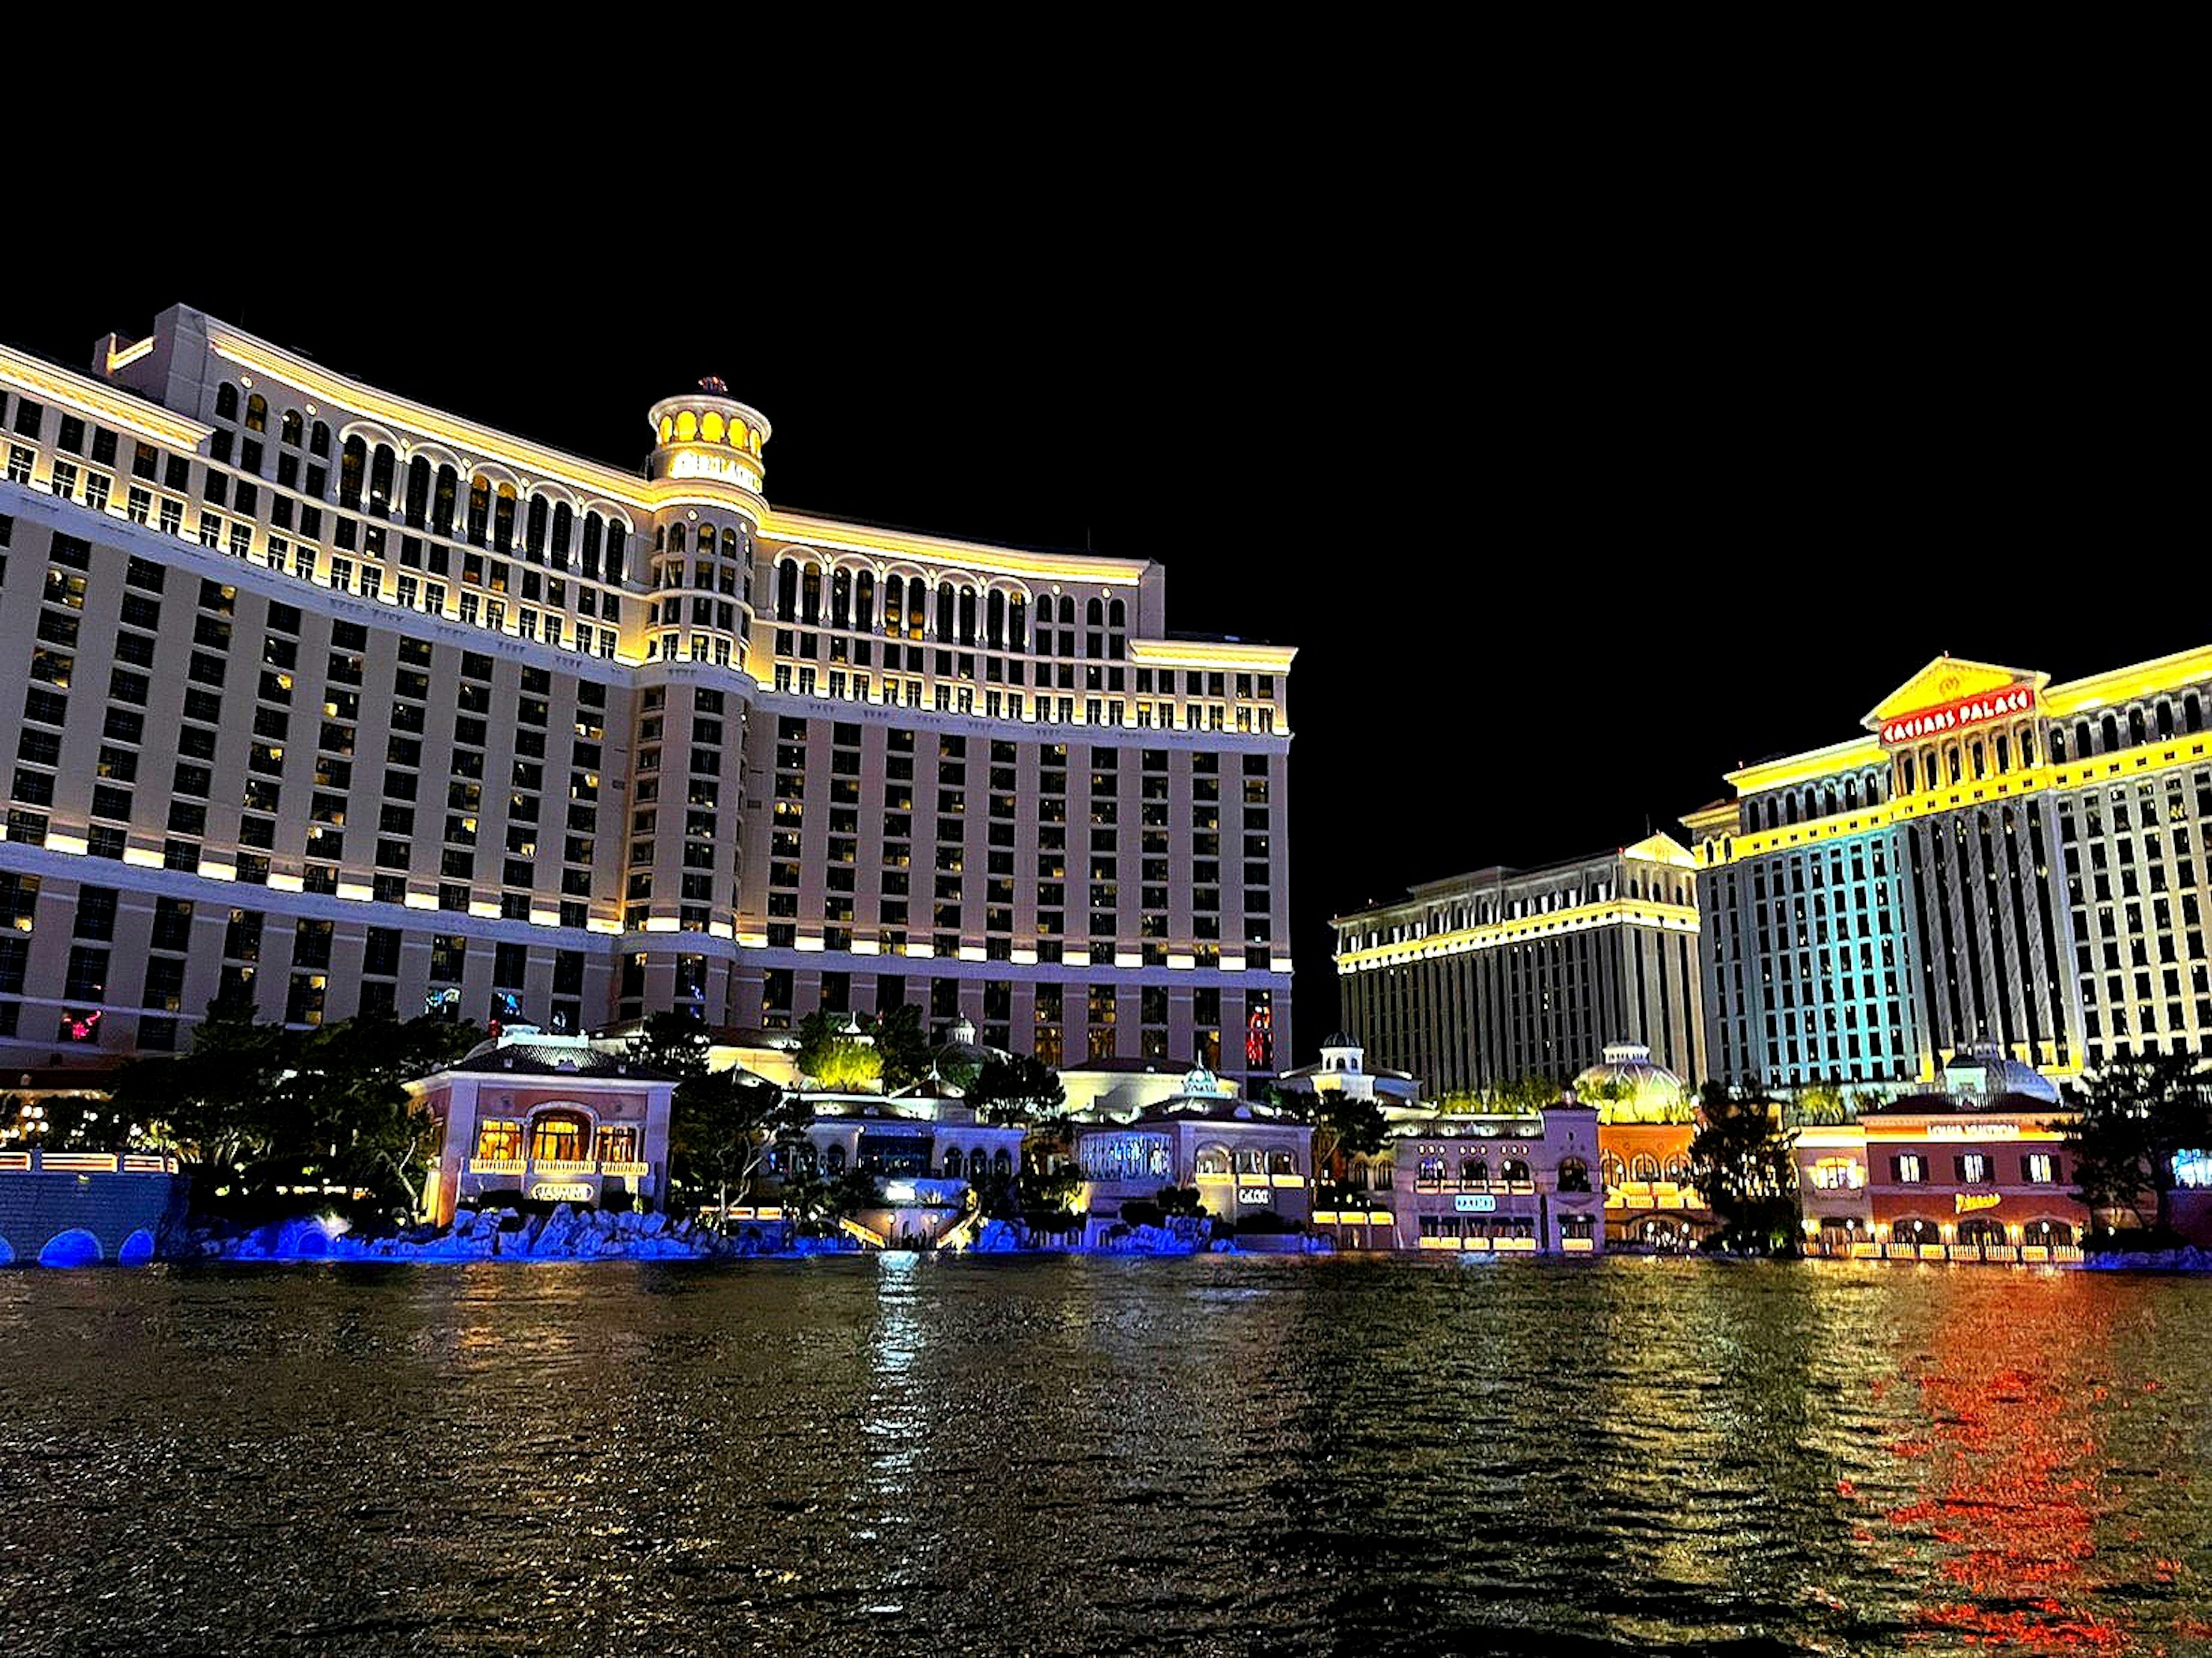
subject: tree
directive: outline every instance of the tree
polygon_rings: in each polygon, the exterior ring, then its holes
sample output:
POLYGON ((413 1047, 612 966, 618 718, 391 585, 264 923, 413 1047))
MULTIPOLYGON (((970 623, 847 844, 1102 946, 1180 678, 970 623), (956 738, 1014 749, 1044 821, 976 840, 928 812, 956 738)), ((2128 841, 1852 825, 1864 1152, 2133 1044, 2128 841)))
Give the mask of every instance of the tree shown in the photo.
POLYGON ((1723 1225, 1714 1242, 1720 1247, 1781 1253, 1796 1248, 1799 1221, 1792 1132, 1783 1128, 1773 1104, 1763 1099, 1738 1099, 1722 1084, 1708 1083, 1702 1106, 1703 1122, 1688 1149, 1692 1181, 1723 1225))
POLYGON ((1056 1071, 1033 1056, 1025 1054, 986 1060, 966 1090, 964 1098, 982 1121, 1026 1124, 1059 1111, 1066 1104, 1066 1090, 1056 1071))
POLYGON ((883 1083, 886 1091, 895 1091, 921 1082, 930 1076, 935 1054, 919 1009, 912 1004, 901 1002, 887 1013, 861 1016, 861 1028, 872 1037, 881 1058, 883 1083))
POLYGON ((734 1069, 690 1075, 678 1084, 672 1103, 671 1139, 678 1179, 699 1191, 714 1191, 718 1214, 726 1221, 733 1188, 744 1194, 781 1133, 795 1130, 806 1118, 798 1096, 734 1069))
POLYGON ((2169 1232, 2178 1155, 2212 1149, 2212 1092, 2194 1057, 2180 1054, 2151 1054, 2112 1060, 2087 1085, 2067 1134, 2081 1199, 2093 1212, 2124 1210, 2161 1235, 2169 1232))
POLYGON ((842 1091, 856 1090, 878 1083, 884 1074, 883 1056, 872 1039, 866 1035, 860 1021, 843 1014, 818 1010, 803 1018, 799 1029, 799 1045, 793 1060, 799 1073, 824 1088, 842 1091))
POLYGON ((1537 1075, 1525 1075, 1495 1084, 1489 1096, 1492 1109, 1531 1115, 1559 1102, 1562 1090, 1553 1080, 1537 1075))
POLYGON ((1358 1156, 1372 1157, 1382 1151, 1388 1139, 1387 1121, 1378 1103, 1371 1096, 1355 1096, 1340 1089, 1281 1090, 1269 1088, 1267 1100, 1314 1127, 1310 1163, 1316 1175, 1326 1169, 1334 1175, 1340 1160, 1358 1156))
POLYGON ((709 1037, 702 1023, 689 1015, 671 1010, 648 1014, 629 1041, 629 1054, 634 1061, 684 1078, 705 1074, 709 1066, 709 1037))
POLYGON ((148 1143, 144 1129, 105 1098, 93 1095, 69 1095, 36 1102, 11 1096, 0 1100, 0 1144, 17 1144, 46 1151, 125 1152, 139 1149, 148 1143))

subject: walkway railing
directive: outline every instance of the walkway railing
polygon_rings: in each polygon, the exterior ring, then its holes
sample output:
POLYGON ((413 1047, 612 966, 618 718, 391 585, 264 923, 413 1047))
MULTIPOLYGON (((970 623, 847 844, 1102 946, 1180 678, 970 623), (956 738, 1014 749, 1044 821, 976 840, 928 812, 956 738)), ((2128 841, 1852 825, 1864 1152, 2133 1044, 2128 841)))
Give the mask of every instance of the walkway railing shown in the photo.
POLYGON ((111 1173, 171 1175, 178 1172, 179 1161, 173 1154, 52 1151, 33 1149, 0 1151, 0 1173, 111 1173))

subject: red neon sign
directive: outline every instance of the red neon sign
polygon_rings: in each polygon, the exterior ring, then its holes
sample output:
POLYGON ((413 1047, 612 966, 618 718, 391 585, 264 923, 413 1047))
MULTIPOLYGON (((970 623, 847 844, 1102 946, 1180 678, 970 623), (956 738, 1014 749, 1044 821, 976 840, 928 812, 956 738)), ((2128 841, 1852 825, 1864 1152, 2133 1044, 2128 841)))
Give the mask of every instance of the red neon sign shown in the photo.
POLYGON ((1880 739, 1887 744, 1899 743, 2032 711, 2034 700, 2032 687, 2021 685, 1985 693, 1909 714, 1883 724, 1880 739))

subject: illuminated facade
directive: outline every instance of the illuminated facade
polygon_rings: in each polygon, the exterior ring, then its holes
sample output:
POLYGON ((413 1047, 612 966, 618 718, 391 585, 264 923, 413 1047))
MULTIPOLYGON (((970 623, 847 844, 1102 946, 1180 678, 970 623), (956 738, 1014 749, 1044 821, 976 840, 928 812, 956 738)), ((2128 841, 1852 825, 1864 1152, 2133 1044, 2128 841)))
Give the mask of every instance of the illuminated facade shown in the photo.
POLYGON ((1414 888, 1407 902, 1336 918, 1339 986, 1346 1025, 1360 1033, 1379 1063, 1417 1075, 1433 1095, 1478 1094, 1525 1076, 1563 1081, 1600 1060, 1606 1044, 1624 1035, 1644 1043, 1664 1066, 1692 1078, 1704 1074, 1693 861, 1683 847, 1662 834, 1615 852, 1528 872, 1494 868, 1414 888))
POLYGON ((1564 1100, 1539 1112, 1427 1114, 1391 1108, 1390 1138, 1379 1155, 1346 1159, 1331 1205, 1316 1212, 1314 1221, 1344 1248, 1445 1251, 1463 1254, 1601 1254, 1607 1246, 1605 1198, 1595 1179, 1599 1153, 1598 1113, 1564 1100))
POLYGON ((1940 657, 1869 714, 1863 738, 1731 773, 1735 796, 1686 817, 1698 862, 1707 1040, 1714 1074, 1744 1087, 1792 1088, 1823 1081, 1906 1085, 1933 1078, 1940 1054, 1985 1043, 2043 1072, 2075 1075, 2126 1052, 2212 1052, 2212 993, 2203 926, 2205 835, 2212 830, 2212 647, 2059 685, 2027 671, 1940 657))
POLYGON ((1313 1129, 1285 1112, 1238 1100, 1232 1085, 1200 1066, 1186 1075, 1178 1096, 1128 1114, 1092 1112, 1068 1125, 1076 1165, 1083 1178, 1075 1206, 1085 1216, 1085 1243, 1091 1248, 1113 1241, 1128 1205, 1152 1203, 1164 1187, 1194 1188, 1208 1216, 1246 1223, 1262 1214, 1279 1219, 1292 1231, 1302 1230, 1311 1217, 1313 1129))
POLYGON ((262 1017, 307 1026, 380 1006, 576 1031, 671 1007, 740 1029, 785 1029, 812 1010, 917 1004, 937 1029, 964 1014, 992 1043, 1065 1065, 1212 1062, 1233 1075, 1267 1074, 1291 1035, 1285 819, 1288 648, 1170 635, 1158 562, 1023 551, 874 529, 769 507, 763 493, 769 422, 714 381, 651 409, 654 447, 642 473, 575 458, 393 396, 181 307, 139 342, 104 341, 89 376, 0 349, 0 629, 10 792, 0 859, 0 1062, 179 1049, 218 991, 250 995, 262 1017))

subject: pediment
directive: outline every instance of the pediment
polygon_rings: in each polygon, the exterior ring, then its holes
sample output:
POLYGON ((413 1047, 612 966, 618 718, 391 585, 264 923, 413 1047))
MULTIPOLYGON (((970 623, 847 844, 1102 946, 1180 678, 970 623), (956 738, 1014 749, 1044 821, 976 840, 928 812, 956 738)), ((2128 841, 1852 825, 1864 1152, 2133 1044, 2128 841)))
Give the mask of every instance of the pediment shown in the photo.
POLYGON ((2047 674, 1946 656, 1940 656, 1889 694, 1865 717, 1863 723, 1869 730, 1881 731, 1886 724, 1911 715, 1948 708, 1978 698, 1998 696, 2017 690, 2026 690, 2032 699, 2048 681, 2047 674))

